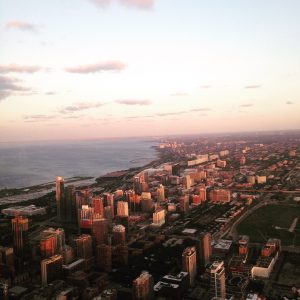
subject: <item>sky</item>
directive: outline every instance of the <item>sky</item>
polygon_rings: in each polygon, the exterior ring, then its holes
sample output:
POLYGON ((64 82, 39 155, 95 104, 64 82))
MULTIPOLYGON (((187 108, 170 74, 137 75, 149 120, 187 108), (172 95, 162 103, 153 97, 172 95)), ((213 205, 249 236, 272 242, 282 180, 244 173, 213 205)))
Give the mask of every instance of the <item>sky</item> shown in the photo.
POLYGON ((103 0, 0 0, 0 142, 40 140, 81 139, 136 136, 154 136, 170 134, 198 134, 205 133, 300 129, 300 0, 290 0, 103 0))

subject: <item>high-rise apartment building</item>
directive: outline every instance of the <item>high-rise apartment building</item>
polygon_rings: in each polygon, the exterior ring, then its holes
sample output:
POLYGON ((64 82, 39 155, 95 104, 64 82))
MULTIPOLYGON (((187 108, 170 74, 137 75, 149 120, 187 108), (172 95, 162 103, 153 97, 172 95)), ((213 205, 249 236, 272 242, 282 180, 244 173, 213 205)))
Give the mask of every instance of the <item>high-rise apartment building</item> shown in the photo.
POLYGON ((195 247, 189 247, 185 249, 182 254, 182 265, 183 271, 188 272, 190 277, 190 285, 193 285, 197 274, 197 263, 196 256, 197 256, 195 247))
POLYGON ((133 299, 138 300, 145 300, 152 299, 153 297, 153 276, 146 271, 143 271, 140 276, 133 281, 133 299))
POLYGON ((211 283, 211 288, 213 292, 213 297, 217 298, 215 299, 225 300, 226 298, 225 271, 224 262, 222 261, 214 261, 209 268, 210 277, 211 283))

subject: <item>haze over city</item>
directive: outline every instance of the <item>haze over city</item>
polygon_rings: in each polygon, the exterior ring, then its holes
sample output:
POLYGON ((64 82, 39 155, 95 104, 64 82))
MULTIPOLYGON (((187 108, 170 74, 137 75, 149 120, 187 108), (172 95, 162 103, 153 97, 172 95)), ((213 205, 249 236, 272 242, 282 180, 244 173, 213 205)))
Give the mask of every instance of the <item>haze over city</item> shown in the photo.
POLYGON ((71 139, 173 134, 299 129, 299 90, 300 70, 299 49, 299 26, 300 4, 297 0, 284 2, 276 0, 251 1, 110 0, 21 1, 11 0, 0 0, 0 141, 71 139))

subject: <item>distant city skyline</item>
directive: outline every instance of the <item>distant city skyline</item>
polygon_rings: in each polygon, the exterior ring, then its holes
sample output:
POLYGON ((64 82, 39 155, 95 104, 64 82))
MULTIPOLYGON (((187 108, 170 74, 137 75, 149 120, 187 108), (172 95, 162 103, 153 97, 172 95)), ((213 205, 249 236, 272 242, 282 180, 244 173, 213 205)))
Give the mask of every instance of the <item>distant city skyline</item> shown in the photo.
POLYGON ((300 91, 299 28, 300 3, 296 0, 235 1, 169 0, 91 0, 37 1, 0 0, 0 142, 10 141, 80 139, 138 136, 151 136, 226 132, 300 129, 300 91))

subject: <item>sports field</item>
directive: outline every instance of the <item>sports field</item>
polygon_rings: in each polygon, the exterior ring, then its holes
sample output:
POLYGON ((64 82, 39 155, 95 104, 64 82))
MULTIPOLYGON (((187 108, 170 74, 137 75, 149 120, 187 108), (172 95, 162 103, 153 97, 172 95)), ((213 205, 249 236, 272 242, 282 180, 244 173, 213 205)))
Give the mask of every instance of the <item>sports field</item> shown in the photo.
POLYGON ((250 242, 259 242, 264 243, 269 237, 277 238, 281 239, 283 245, 293 245, 300 246, 300 206, 282 205, 268 205, 258 209, 240 223, 237 227, 238 234, 244 234, 250 236, 250 242), (295 218, 299 218, 294 232, 289 232, 288 230, 292 224, 295 218))

